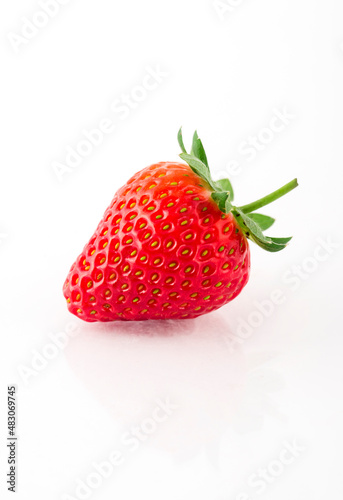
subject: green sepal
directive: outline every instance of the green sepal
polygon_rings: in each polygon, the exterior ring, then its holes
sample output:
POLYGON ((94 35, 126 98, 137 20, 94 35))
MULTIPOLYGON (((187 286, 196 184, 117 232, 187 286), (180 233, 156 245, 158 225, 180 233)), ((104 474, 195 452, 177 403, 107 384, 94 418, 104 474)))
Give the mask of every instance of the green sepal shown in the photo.
POLYGON ((230 212, 232 208, 232 204, 230 202, 230 197, 229 193, 225 192, 216 192, 216 191, 211 193, 211 195, 212 199, 216 202, 219 208, 222 212, 226 214, 230 212))
POLYGON ((219 190, 227 192, 229 192, 230 196, 230 200, 233 201, 234 199, 234 193, 233 188, 229 179, 224 179, 226 178, 218 180, 216 183, 215 183, 218 189, 219 190))
POLYGON ((194 132, 194 133, 192 145, 191 154, 192 155, 199 159, 204 163, 208 170, 209 174, 210 176, 210 174, 207 157, 202 143, 198 136, 197 131, 194 132))
POLYGON ((201 160, 194 156, 187 153, 183 153, 179 155, 184 161, 186 161, 193 171, 208 183, 213 190, 215 190, 215 187, 214 182, 211 177, 209 169, 201 160))
POLYGON ((250 213, 248 214, 247 214, 255 223, 259 225, 262 231, 269 229, 274 223, 275 219, 271 217, 264 215, 256 213, 250 213))
POLYGON ((278 238, 268 237, 264 235, 261 228, 249 215, 244 213, 243 211, 236 207, 233 207, 233 214, 236 220, 247 237, 253 241, 262 248, 270 252, 276 252, 281 250, 285 248, 287 244, 291 239, 291 237, 287 238, 278 238))
POLYGON ((183 153, 186 153, 187 152, 184 145, 183 141, 182 132, 182 126, 179 130, 177 138, 178 138, 178 142, 183 153))

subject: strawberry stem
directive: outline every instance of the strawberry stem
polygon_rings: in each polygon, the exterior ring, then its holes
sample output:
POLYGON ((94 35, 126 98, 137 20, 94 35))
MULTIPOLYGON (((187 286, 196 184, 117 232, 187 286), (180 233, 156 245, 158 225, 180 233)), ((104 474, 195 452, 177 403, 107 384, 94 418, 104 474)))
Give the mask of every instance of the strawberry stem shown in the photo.
POLYGON ((277 190, 264 197, 249 204, 239 207, 243 213, 248 213, 253 212, 256 210, 269 204, 283 196, 298 186, 297 178, 293 180, 277 190))

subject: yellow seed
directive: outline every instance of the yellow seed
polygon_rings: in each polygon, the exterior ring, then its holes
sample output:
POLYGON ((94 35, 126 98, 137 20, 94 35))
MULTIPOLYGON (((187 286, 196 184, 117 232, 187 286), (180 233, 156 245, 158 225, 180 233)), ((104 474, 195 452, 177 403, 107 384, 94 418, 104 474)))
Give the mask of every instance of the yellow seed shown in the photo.
POLYGON ((127 240, 126 243, 127 244, 131 244, 133 241, 133 239, 131 238, 127 240))
POLYGON ((154 206, 150 206, 149 208, 148 206, 148 211, 152 211, 156 209, 156 207, 154 206))
POLYGON ((107 234, 108 232, 107 228, 103 233, 103 236, 107 234))
POLYGON ((130 255, 133 256, 135 256, 137 254, 137 250, 133 250, 130 255))
POLYGON ((124 284, 121 286, 121 290, 122 289, 124 290, 128 288, 128 284, 124 284))
POLYGON ((148 258, 146 256, 142 256, 140 259, 142 261, 144 261, 148 258))
POLYGON ((92 287, 93 284, 92 281, 88 281, 87 285, 87 289, 88 288, 92 287))
POLYGON ((93 255, 95 253, 95 249, 93 249, 90 253, 90 255, 93 255))
POLYGON ((133 299, 132 302, 134 302, 134 303, 139 301, 139 298, 137 297, 133 299))
POLYGON ((149 186, 149 189, 155 188, 157 185, 155 184, 153 184, 149 186))
POLYGON ((146 239, 148 239, 151 235, 151 233, 147 233, 144 237, 146 239))
POLYGON ((206 301, 210 299, 210 296, 206 296, 205 298, 204 296, 204 300, 206 300, 206 301))
POLYGON ((183 282, 182 285, 183 286, 188 286, 190 283, 190 281, 187 281, 187 280, 183 282))
POLYGON ((125 272, 129 270, 130 269, 129 265, 125 265, 127 266, 124 266, 123 271, 125 272))
POLYGON ((112 273, 109 277, 110 280, 113 280, 115 277, 116 276, 115 273, 112 273))
POLYGON ((192 190, 188 190, 187 192, 186 190, 186 194, 193 194, 193 191, 192 190))
POLYGON ((104 248, 107 246, 108 242, 106 242, 108 241, 104 242, 103 247, 104 248))
POLYGON ((209 234, 208 232, 204 237, 205 240, 209 239, 211 236, 210 232, 209 234))
POLYGON ((162 193, 160 196, 160 198, 163 198, 167 196, 167 193, 162 193))
POLYGON ((89 313, 93 315, 97 313, 96 312, 95 310, 91 310, 93 311, 89 311, 91 312, 89 313))
POLYGON ((85 266, 85 270, 88 271, 90 268, 89 264, 88 266, 85 266))
POLYGON ((226 233, 230 230, 230 226, 226 226, 224 229, 224 233, 226 233))
POLYGON ((169 264, 169 267, 175 267, 177 264, 174 262, 173 262, 169 264))
POLYGON ((80 313, 78 314, 82 313, 82 311, 79 307, 79 309, 77 309, 77 313, 80 313))
POLYGON ((111 292, 108 288, 104 293, 105 296, 107 296, 111 295, 111 292))
POLYGON ((67 298, 67 303, 70 303, 71 301, 71 299, 69 298, 67 298))
POLYGON ((187 240, 191 238, 192 238, 193 234, 188 234, 185 236, 185 240, 186 238, 187 240))
POLYGON ((203 270, 204 273, 206 274, 209 270, 210 269, 209 266, 206 266, 203 270))
POLYGON ((155 294, 159 293, 160 291, 160 289, 154 289, 152 293, 155 294))
POLYGON ((100 264, 103 264, 105 261, 106 260, 104 256, 102 259, 101 257, 100 264))
POLYGON ((161 219, 162 217, 163 216, 159 214, 158 216, 157 214, 155 218, 157 219, 161 219))
POLYGON ((136 276, 140 276, 144 273, 140 270, 138 272, 137 270, 135 274, 136 276))
POLYGON ((194 293, 189 296, 192 298, 194 298, 198 296, 198 293, 194 293))
POLYGON ((209 218, 206 218, 206 220, 205 218, 203 222, 205 223, 208 223, 210 219, 209 218))
POLYGON ((189 268, 188 266, 185 270, 185 273, 187 273, 191 272, 192 268, 190 265, 189 268))
POLYGON ((123 203, 119 206, 119 210, 120 209, 124 208, 125 204, 125 202, 123 203))
POLYGON ((114 260, 114 262, 118 262, 120 259, 120 258, 118 255, 114 260))
POLYGON ((154 273, 151 278, 152 280, 156 280, 158 278, 158 274, 156 273, 154 273))
POLYGON ((186 249, 182 251, 182 255, 186 255, 190 252, 189 249, 186 249))
POLYGON ((142 223, 139 227, 140 229, 145 228, 147 224, 146 223, 142 223))
POLYGON ((79 294, 77 294, 76 299, 76 301, 79 301, 81 297, 81 295, 79 294))
POLYGON ((171 203, 167 204, 167 208, 169 208, 175 205, 174 204, 172 201, 171 203))
POLYGON ((140 311, 141 314, 144 314, 149 311, 146 309, 142 309, 144 310, 140 311))
POLYGON ((215 286, 215 287, 219 287, 222 286, 222 282, 218 282, 215 286))
POLYGON ((170 228, 170 224, 169 226, 168 224, 164 226, 163 229, 164 230, 168 230, 170 228))
POLYGON ((188 224, 188 221, 186 220, 182 222, 181 221, 181 225, 185 225, 188 224))
POLYGON ((120 244, 118 241, 115 246, 116 251, 118 248, 119 248, 120 244))
POLYGON ((170 248, 173 244, 172 240, 171 242, 170 240, 166 245, 167 248, 170 248))
POLYGON ((142 188, 140 185, 136 190, 136 192, 140 191, 142 188))
POLYGON ((132 202, 129 206, 130 209, 134 207, 135 207, 136 203, 137 202, 132 202))
POLYGON ((208 250, 204 250, 201 254, 201 256, 205 256, 209 253, 208 250))
POLYGON ((187 208, 183 208, 179 211, 182 213, 187 212, 187 208))
POLYGON ((158 176, 158 177, 162 177, 166 175, 167 174, 163 173, 158 176))
POLYGON ((170 185, 173 186, 177 186, 178 184, 178 182, 171 182, 170 185))
POLYGON ((230 255, 234 253, 234 249, 232 247, 229 252, 230 255))
POLYGON ((142 203, 143 205, 147 203, 148 202, 148 198, 144 198, 146 199, 142 200, 142 203))
POLYGON ((95 297, 93 296, 92 295, 89 299, 90 302, 95 302, 95 297))
POLYGON ((217 250, 220 252, 222 252, 225 248, 226 247, 222 246, 217 250))
POLYGON ((222 267, 222 269, 226 269, 230 266, 229 265, 228 263, 224 263, 222 267))
POLYGON ((201 307, 199 306, 197 307, 193 310, 197 311, 201 309, 201 307))
POLYGON ((167 302, 163 304, 163 307, 169 307, 170 305, 171 304, 167 302))

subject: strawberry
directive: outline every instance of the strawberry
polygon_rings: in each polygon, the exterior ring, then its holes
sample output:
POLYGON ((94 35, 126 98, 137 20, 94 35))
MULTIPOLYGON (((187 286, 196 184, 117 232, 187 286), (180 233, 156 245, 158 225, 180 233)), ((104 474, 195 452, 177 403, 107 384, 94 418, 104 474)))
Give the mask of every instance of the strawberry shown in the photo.
POLYGON ((233 206, 233 189, 228 178, 213 182, 203 146, 196 132, 190 154, 185 150, 180 129, 178 139, 183 153, 179 155, 186 163, 161 162, 150 166, 135 174, 115 195, 92 237, 72 266, 65 282, 63 290, 70 312, 86 321, 142 320, 151 319, 193 318, 217 309, 234 299, 248 282, 250 267, 250 252, 247 239, 252 240, 265 250, 275 252, 283 249, 291 238, 275 238, 264 236, 263 231, 271 226, 275 220, 270 217, 254 213, 257 209, 282 196, 298 185, 296 179, 273 193, 251 204, 239 207, 233 206))

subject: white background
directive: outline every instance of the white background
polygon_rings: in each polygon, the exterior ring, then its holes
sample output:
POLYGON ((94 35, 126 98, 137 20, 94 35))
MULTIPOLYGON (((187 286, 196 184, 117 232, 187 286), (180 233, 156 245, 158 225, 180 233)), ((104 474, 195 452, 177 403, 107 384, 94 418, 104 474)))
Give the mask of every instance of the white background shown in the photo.
POLYGON ((125 460, 97 487, 84 492, 84 498, 129 500, 138 498, 187 500, 308 499, 339 498, 343 492, 341 480, 342 412, 341 244, 342 168, 343 11, 341 2, 312 0, 222 0, 226 10, 221 16, 213 0, 136 1, 70 0, 26 41, 17 42, 28 19, 45 20, 37 14, 42 8, 33 0, 3 1, 0 8, 1 50, 1 182, 0 186, 1 330, 1 487, 6 493, 6 385, 17 384, 18 481, 17 499, 79 499, 75 492, 80 481, 96 481, 94 463, 105 462, 114 450, 120 450, 125 460), (288 248, 279 254, 268 254, 251 244, 252 270, 249 284, 236 300, 219 311, 196 320, 107 325, 83 323, 68 313, 61 289, 70 266, 91 235, 116 190, 137 171, 155 161, 178 160, 177 130, 182 123, 187 144, 196 127, 205 145, 212 169, 220 176, 238 162, 240 171, 231 176, 238 204, 244 204, 270 192, 297 176, 301 187, 263 211, 277 218, 273 236, 295 236, 288 248), (98 127, 103 118, 111 118, 114 129, 78 166, 58 179, 53 162, 65 163, 67 147, 76 148, 84 132, 98 127), (121 440, 135 425, 148 429, 157 403, 169 399, 174 405, 170 415, 141 440, 135 451, 121 440), (136 96, 150 67, 166 74, 125 117, 112 104, 126 94, 136 96), (71 323, 78 331, 53 358, 37 366, 37 355, 48 351, 52 333, 66 332, 71 323), (241 143, 259 134, 271 140, 250 162, 241 143), (265 132, 277 108, 293 116, 280 132, 265 132), (287 465, 279 461, 295 440, 301 450, 287 456, 287 465), (269 475, 259 487, 250 485, 265 467, 269 475), (282 304, 269 306, 276 290, 280 290, 282 304), (244 341, 237 336, 247 331, 244 341))

